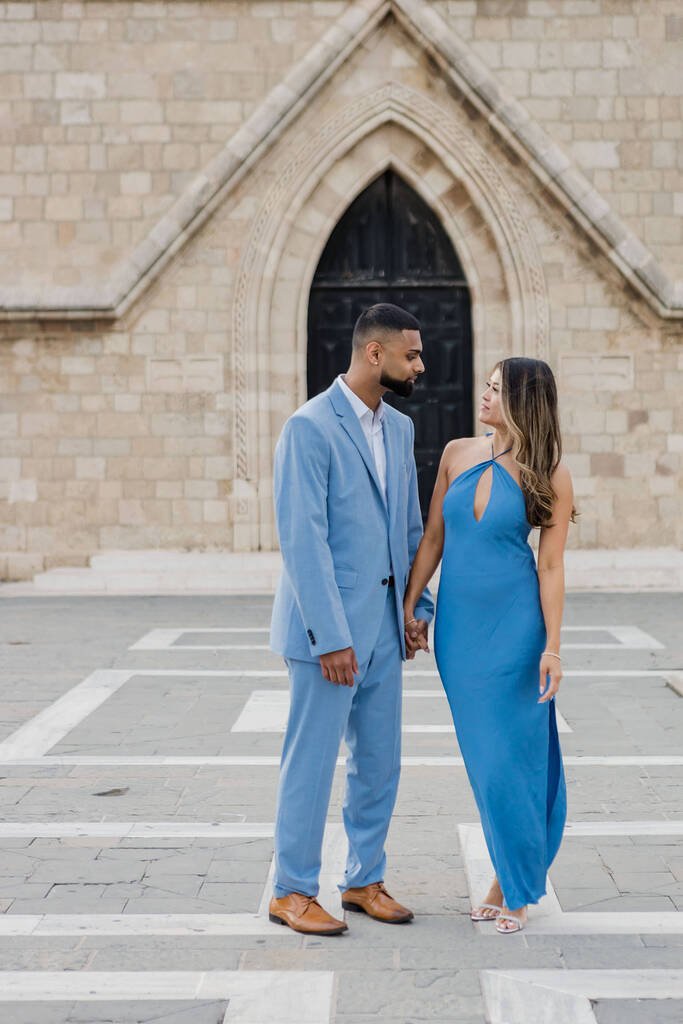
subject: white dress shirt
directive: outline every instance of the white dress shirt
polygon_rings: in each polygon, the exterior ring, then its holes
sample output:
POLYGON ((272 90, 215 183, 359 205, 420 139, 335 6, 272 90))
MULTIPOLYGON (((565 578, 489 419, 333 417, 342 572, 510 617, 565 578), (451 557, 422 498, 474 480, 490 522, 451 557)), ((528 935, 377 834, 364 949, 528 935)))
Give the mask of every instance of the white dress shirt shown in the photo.
POLYGON ((378 405, 377 410, 373 412, 348 386, 343 379, 341 374, 337 379, 341 388, 351 405, 360 422, 370 450, 373 456, 378 477, 386 500, 386 455, 383 430, 383 422, 385 410, 385 405, 381 399, 378 405))

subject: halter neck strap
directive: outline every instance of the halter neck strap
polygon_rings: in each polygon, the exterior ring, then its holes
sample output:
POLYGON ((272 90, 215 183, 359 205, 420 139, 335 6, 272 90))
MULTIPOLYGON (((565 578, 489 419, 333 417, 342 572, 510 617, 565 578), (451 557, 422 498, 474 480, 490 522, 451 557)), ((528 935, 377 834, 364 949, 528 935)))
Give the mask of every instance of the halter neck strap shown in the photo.
POLYGON ((492 457, 492 461, 494 461, 503 455, 511 451, 512 450, 512 446, 507 449, 503 451, 498 453, 498 455, 494 455, 493 450, 493 444, 491 445, 492 457))
MULTIPOLYGON (((494 461, 503 455, 511 451, 512 449, 512 445, 507 449, 503 451, 498 453, 498 455, 494 455, 493 441, 491 444, 491 460, 494 461)), ((492 437, 492 433, 489 433, 485 436, 492 437)))

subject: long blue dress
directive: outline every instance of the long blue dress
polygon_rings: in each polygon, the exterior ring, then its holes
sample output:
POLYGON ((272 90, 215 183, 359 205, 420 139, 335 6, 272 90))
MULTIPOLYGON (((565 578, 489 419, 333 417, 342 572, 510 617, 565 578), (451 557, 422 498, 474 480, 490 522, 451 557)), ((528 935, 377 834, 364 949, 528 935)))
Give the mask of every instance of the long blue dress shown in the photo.
POLYGON ((435 657, 450 706, 460 748, 478 807, 488 850, 507 905, 512 910, 538 901, 545 892, 546 875, 560 845, 566 814, 566 789, 553 700, 539 705, 539 661, 546 639, 535 560, 528 539, 530 531, 522 489, 507 470, 494 457, 465 470, 453 480, 443 500, 445 535, 434 635, 435 657), (479 521, 474 518, 474 498, 479 478, 492 466, 490 499, 479 521))

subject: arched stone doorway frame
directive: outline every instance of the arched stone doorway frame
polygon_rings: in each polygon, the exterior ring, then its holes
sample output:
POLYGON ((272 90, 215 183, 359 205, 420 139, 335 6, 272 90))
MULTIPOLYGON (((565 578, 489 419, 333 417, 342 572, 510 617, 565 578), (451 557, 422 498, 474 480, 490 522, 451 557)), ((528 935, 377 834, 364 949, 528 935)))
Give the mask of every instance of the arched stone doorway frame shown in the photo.
POLYGON ((234 445, 233 550, 271 550, 277 546, 272 509, 272 453, 282 423, 306 397, 307 308, 311 284, 320 257, 333 228, 352 201, 377 176, 391 166, 436 212, 459 256, 470 288, 475 389, 494 360, 513 353, 544 357, 547 349, 548 311, 541 259, 523 216, 496 166, 463 116, 463 124, 421 93, 392 83, 347 106, 315 132, 293 158, 283 164, 256 217, 240 267, 233 316, 234 445))

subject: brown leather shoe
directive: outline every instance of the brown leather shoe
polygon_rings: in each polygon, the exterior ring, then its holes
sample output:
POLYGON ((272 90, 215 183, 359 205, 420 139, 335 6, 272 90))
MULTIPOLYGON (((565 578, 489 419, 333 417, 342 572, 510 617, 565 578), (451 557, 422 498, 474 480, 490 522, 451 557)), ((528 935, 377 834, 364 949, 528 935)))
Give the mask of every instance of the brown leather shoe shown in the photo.
POLYGON ((271 899, 269 910, 269 918, 271 922, 289 926, 293 930, 304 934, 325 935, 338 935, 348 930, 347 924, 343 921, 334 918, 324 910, 315 898, 298 893, 290 893, 284 897, 271 899))
POLYGON ((388 894, 382 882, 378 882, 359 888, 351 888, 342 893, 342 907, 346 910, 356 912, 363 912, 376 919, 385 923, 401 924, 411 921, 414 917, 413 912, 401 905, 388 894))

